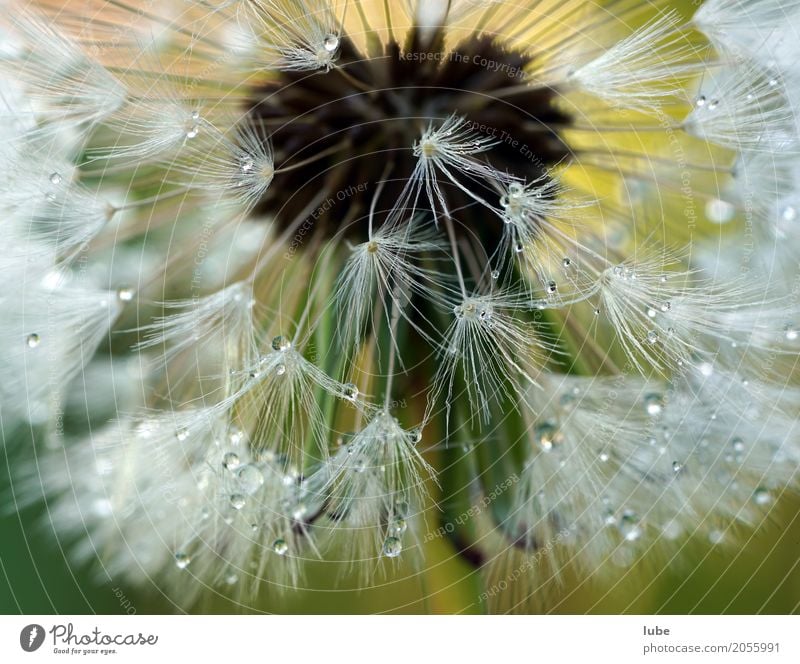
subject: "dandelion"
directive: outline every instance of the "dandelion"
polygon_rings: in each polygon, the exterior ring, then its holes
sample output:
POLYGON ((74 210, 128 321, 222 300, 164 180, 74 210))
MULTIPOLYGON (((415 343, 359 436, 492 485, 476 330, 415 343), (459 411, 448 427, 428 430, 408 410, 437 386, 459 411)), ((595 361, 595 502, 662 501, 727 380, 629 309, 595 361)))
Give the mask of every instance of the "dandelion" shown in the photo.
POLYGON ((91 16, 12 3, 0 58, 0 208, 4 215, 0 264, 0 414, 4 431, 29 429, 36 438, 14 480, 14 493, 30 503, 46 499, 53 526, 74 542, 72 554, 135 583, 155 579, 174 603, 190 610, 211 593, 227 594, 244 606, 303 585, 308 560, 363 582, 421 567, 430 534, 438 527, 456 553, 482 571, 491 610, 547 609, 552 596, 536 579, 588 575, 682 554, 687 537, 729 552, 741 530, 758 528, 782 492, 795 490, 800 451, 795 441, 800 317, 796 291, 800 180, 797 164, 797 40, 788 32, 800 9, 796 0, 707 0, 691 15, 657 3, 412 1, 226 0, 189 3, 179 12, 118 2, 91 16), (514 589, 489 592, 510 575, 514 589))

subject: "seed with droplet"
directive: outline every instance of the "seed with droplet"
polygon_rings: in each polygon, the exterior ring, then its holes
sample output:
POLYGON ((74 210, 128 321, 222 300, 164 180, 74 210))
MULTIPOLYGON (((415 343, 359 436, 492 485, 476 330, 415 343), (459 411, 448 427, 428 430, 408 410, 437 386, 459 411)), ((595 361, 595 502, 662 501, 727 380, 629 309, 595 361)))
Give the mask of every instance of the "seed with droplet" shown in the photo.
POLYGON ((652 393, 645 396, 644 399, 645 409, 648 415, 655 416, 659 415, 662 413, 664 406, 664 400, 661 394, 652 393))
POLYGON ((629 510, 626 510, 620 519, 618 527, 621 534, 626 541, 636 541, 641 537, 642 532, 637 515, 633 512, 629 510))
POLYGON ((117 296, 120 301, 124 302, 128 302, 133 300, 135 292, 132 288, 124 287, 117 290, 117 296))
POLYGON ((54 172, 50 174, 49 178, 50 182, 54 185, 57 185, 61 183, 63 179, 60 173, 56 172, 54 172))
POLYGON ((264 483, 264 476, 260 469, 255 465, 249 464, 240 468, 237 473, 237 478, 242 492, 248 495, 255 493, 264 483))
POLYGON ((677 474, 678 473, 683 469, 683 465, 678 461, 673 461, 672 466, 673 472, 677 474))
POLYGON ((288 545, 285 540, 279 538, 274 541, 272 545, 272 549, 277 555, 281 556, 285 555, 288 551, 288 545))
POLYGON ((563 442, 563 435, 554 423, 550 422, 544 422, 537 425, 534 431, 534 440, 543 451, 548 452, 563 442))
POLYGON ((223 457, 223 466, 227 469, 232 471, 238 468, 240 464, 240 458, 236 453, 232 452, 227 452, 223 457))
POLYGON ((771 494, 768 489, 762 487, 758 487, 753 495, 753 501, 758 505, 763 506, 769 504, 772 500, 771 494))
POLYGON ((233 508, 239 510, 243 508, 246 504, 246 499, 244 495, 240 494, 232 494, 230 497, 230 503, 233 508))
POLYGON ((327 52, 332 53, 338 49, 340 44, 340 40, 338 36, 332 34, 328 34, 324 40, 323 45, 324 48, 327 52))
POLYGON ((388 531, 390 536, 398 537, 402 536, 406 532, 407 528, 407 522, 402 518, 396 518, 389 526, 388 531))
POLYGON ((398 557, 402 551, 402 543, 400 539, 394 536, 390 536, 385 539, 382 549, 382 552, 385 557, 392 558, 398 557))
POLYGON ((343 386, 342 394, 344 398, 348 400, 353 402, 357 400, 359 393, 358 388, 352 383, 348 383, 343 386))
POLYGON ((185 569, 189 565, 191 561, 191 557, 187 554, 182 552, 177 552, 174 557, 176 566, 180 569, 185 569))
POLYGON ((291 341, 284 337, 279 335, 273 338, 271 345, 274 351, 285 351, 291 349, 291 341))
POLYGON ((799 334, 797 330, 794 325, 787 325, 785 328, 785 338, 789 341, 794 341, 798 339, 799 334))
POLYGON ((35 348, 39 345, 41 341, 40 336, 36 333, 32 333, 27 336, 26 341, 26 345, 30 348, 35 348))
POLYGON ((181 427, 176 430, 176 436, 177 440, 182 442, 188 439, 190 433, 187 428, 181 427))
POLYGON ((653 344, 657 343, 659 339, 658 333, 654 330, 652 330, 647 333, 647 337, 646 338, 648 343, 653 344))

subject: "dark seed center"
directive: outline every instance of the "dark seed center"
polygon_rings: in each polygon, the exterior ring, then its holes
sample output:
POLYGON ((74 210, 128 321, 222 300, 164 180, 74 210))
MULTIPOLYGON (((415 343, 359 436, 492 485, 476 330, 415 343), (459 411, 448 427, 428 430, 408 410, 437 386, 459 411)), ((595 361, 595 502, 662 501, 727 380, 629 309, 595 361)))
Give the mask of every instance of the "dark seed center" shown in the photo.
MULTIPOLYGON (((331 236, 339 233, 361 241, 367 236, 365 220, 379 180, 387 179, 377 211, 384 213, 396 203, 416 164, 412 148, 429 124, 437 125, 453 114, 465 117, 476 134, 491 137, 498 142, 484 157, 497 169, 531 181, 544 175, 548 168, 568 157, 568 150, 559 133, 571 119, 554 105, 555 91, 545 88, 522 89, 523 73, 533 57, 503 50, 491 38, 475 35, 448 53, 436 45, 422 48, 415 33, 404 50, 395 42, 387 44, 381 57, 362 58, 348 38, 342 38, 337 67, 328 72, 287 72, 255 91, 246 119, 262 135, 271 136, 278 174, 257 210, 272 216, 283 228, 306 218, 312 220, 315 235, 331 236), (509 88, 516 88, 513 95, 501 94, 509 88)), ((441 183, 451 210, 460 210, 457 217, 474 233, 491 244, 501 232, 493 222, 485 223, 485 210, 476 209, 471 200, 444 178, 441 183)), ((499 196, 494 190, 475 191, 485 198, 499 196)), ((474 182, 464 181, 469 187, 480 187, 474 182)))

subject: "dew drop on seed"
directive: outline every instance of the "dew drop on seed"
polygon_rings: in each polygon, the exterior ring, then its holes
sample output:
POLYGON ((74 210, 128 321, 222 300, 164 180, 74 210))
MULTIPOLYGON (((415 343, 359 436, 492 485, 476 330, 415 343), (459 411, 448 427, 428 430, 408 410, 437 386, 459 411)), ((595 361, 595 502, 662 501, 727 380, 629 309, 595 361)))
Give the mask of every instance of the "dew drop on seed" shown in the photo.
POLYGON ((340 40, 338 36, 330 34, 325 37, 323 44, 324 49, 328 52, 331 53, 335 52, 339 48, 340 40))
POLYGON ((673 461, 672 466, 672 468, 673 472, 677 474, 680 473, 683 468, 683 464, 677 461, 673 461))
POLYGON ((714 369, 713 365, 709 362, 704 362, 699 365, 699 370, 702 376, 709 377, 713 375, 714 369))
POLYGON ((394 536, 390 536, 385 539, 382 549, 382 552, 385 557, 392 558, 398 557, 402 551, 402 543, 400 539, 394 536))
POLYGON ((786 340, 790 341, 794 341, 798 339, 798 331, 795 326, 790 324, 786 326, 785 331, 785 336, 786 340))
POLYGON ((176 430, 176 437, 178 441, 182 442, 188 439, 190 433, 187 428, 180 428, 176 430))
POLYGON ((40 345, 41 341, 40 336, 36 333, 30 333, 26 338, 26 345, 30 348, 35 348, 40 345))
POLYGON ((288 351, 291 347, 291 341, 286 338, 282 336, 277 336, 273 338, 271 343, 273 350, 278 351, 288 351))
POLYGON ((187 131, 186 134, 186 138, 188 139, 192 139, 196 137, 199 133, 199 126, 195 124, 196 125, 192 125, 187 131))
POLYGON ((564 257, 562 260, 562 265, 565 269, 566 268, 570 267, 572 263, 571 259, 568 257, 564 257))
POLYGON ((279 538, 274 541, 272 545, 272 549, 276 554, 280 556, 284 556, 288 551, 288 545, 285 540, 279 538))
POLYGON ((228 585, 235 585, 238 580, 238 575, 234 572, 231 571, 225 574, 225 583, 228 585))
POLYGON ((491 272, 491 276, 493 280, 497 280, 500 276, 500 272, 498 270, 494 270, 491 272))
POLYGON ((599 460, 604 463, 608 461, 609 460, 609 456, 607 453, 603 452, 599 454, 599 460))
POLYGON ((235 452, 229 452, 224 455, 223 460, 223 466, 227 469, 232 471, 237 469, 240 464, 240 458, 235 452))
POLYGON ((704 95, 700 95, 695 101, 695 105, 697 108, 701 108, 705 106, 706 106, 707 100, 707 99, 704 95))
POLYGON ((407 524, 404 518, 395 518, 389 526, 388 531, 390 536, 399 537, 405 533, 407 529, 407 524))
POLYGON ((117 295, 118 299, 123 302, 129 302, 133 300, 135 292, 132 288, 127 287, 123 287, 117 290, 117 295))
POLYGON ((281 363, 276 366, 275 371, 278 376, 283 376, 286 372, 286 368, 285 364, 281 363))
POLYGON ((189 565, 191 561, 191 557, 187 554, 182 552, 177 552, 174 557, 176 566, 180 569, 185 569, 189 565))
POLYGON ((654 330, 652 330, 647 333, 647 337, 646 338, 648 343, 652 345, 657 343, 659 339, 658 333, 654 330))
POLYGON ((552 295, 556 293, 557 291, 557 285, 554 281, 550 281, 547 285, 546 290, 547 293, 552 295))
POLYGON ((630 541, 635 541, 641 538, 642 530, 637 515, 633 512, 629 510, 626 510, 621 517, 618 525, 619 531, 625 540, 630 541))
POLYGON ((544 422, 536 426, 534 430, 534 440, 543 451, 548 452, 563 442, 563 436, 555 425, 550 422, 544 422))
POLYGON ((230 495, 230 506, 237 510, 241 510, 246 504, 246 499, 244 495, 238 493, 230 495))
POLYGON ((651 307, 647 309, 647 316, 650 318, 654 318, 657 314, 656 310, 651 307))
POLYGON ((359 392, 358 388, 352 383, 348 383, 343 386, 343 391, 342 393, 344 398, 354 403, 358 398, 359 392))
POLYGON ((753 499, 754 503, 760 506, 768 505, 772 501, 772 497, 770 493, 766 488, 762 487, 758 487, 755 491, 753 495, 753 499))
POLYGON ((737 437, 732 440, 731 444, 733 449, 736 453, 740 454, 744 452, 746 448, 744 441, 741 438, 737 437))
POLYGON ((516 243, 514 249, 515 253, 522 253, 524 250, 524 246, 520 243, 516 243))
POLYGON ((49 181, 54 185, 57 185, 61 183, 63 179, 60 173, 56 172, 52 172, 49 177, 49 181))
POLYGON ((246 495, 251 495, 257 491, 264 483, 264 477, 260 469, 256 465, 249 464, 240 468, 237 473, 237 478, 241 489, 246 495))
POLYGON ((410 439, 412 443, 416 445, 421 442, 423 434, 421 429, 416 428, 410 431, 410 439))
POLYGON ((306 516, 307 512, 307 507, 305 503, 299 502, 301 503, 296 504, 292 512, 292 518, 296 521, 300 521, 306 516))
POLYGON ((229 441, 233 446, 237 446, 241 443, 244 438, 244 434, 240 429, 233 428, 229 433, 228 437, 229 441))
POLYGON ((648 415, 653 416, 657 416, 662 413, 664 406, 664 400, 661 394, 652 393, 645 396, 644 401, 645 409, 648 415))
POLYGON ((618 277, 619 277, 623 276, 624 272, 624 268, 622 265, 618 265, 613 268, 613 274, 618 277))
POLYGON ((789 222, 796 220, 798 213, 797 208, 791 205, 787 205, 782 209, 781 215, 783 220, 789 222))

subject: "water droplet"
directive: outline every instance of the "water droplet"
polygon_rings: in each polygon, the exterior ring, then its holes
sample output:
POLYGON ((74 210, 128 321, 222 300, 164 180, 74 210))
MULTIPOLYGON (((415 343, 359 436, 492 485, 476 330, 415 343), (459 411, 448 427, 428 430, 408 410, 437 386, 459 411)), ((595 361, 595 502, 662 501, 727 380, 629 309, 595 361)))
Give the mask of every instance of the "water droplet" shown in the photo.
POLYGON ((389 526, 388 531, 390 536, 398 537, 402 536, 406 532, 407 528, 407 524, 404 518, 396 518, 389 526))
POLYGON ((235 585, 238 581, 238 576, 234 571, 229 571, 225 576, 225 583, 228 585, 235 585))
POLYGON ((234 509, 239 510, 243 508, 246 504, 246 497, 241 494, 232 494, 230 497, 230 504, 234 509))
POLYGON ((421 442, 423 436, 421 428, 415 428, 410 431, 410 439, 412 443, 416 445, 421 442))
POLYGON ((746 448, 744 441, 741 438, 737 437, 731 440, 731 444, 733 449, 736 453, 740 454, 744 452, 746 448))
POLYGON ((613 274, 618 277, 622 277, 624 274, 624 268, 622 265, 618 265, 613 268, 613 274))
POLYGON ((557 289, 557 284, 553 281, 549 281, 546 287, 546 292, 551 295, 556 293, 557 289))
POLYGON ((254 167, 255 163, 253 158, 248 155, 243 158, 241 162, 240 168, 243 173, 249 173, 254 167))
POLYGON ((276 366, 275 371, 278 376, 283 376, 286 372, 286 368, 285 364, 281 363, 276 366))
POLYGON ((572 261, 569 257, 564 257, 562 260, 562 266, 565 268, 571 267, 572 261))
POLYGON ((517 253, 521 253, 525 250, 523 244, 519 242, 515 244, 514 251, 517 253))
POLYGON ((620 533, 626 541, 636 541, 642 536, 642 530, 637 515, 632 511, 626 510, 621 517, 618 526, 620 533))
POLYGON ((543 451, 548 452, 552 450, 555 446, 559 446, 563 441, 563 435, 554 423, 550 422, 544 422, 535 426, 534 433, 534 439, 536 443, 543 451))
POLYGON ((699 370, 702 376, 709 377, 713 375, 714 369, 713 365, 709 362, 704 362, 699 365, 699 370))
POLYGON ((277 555, 281 556, 285 555, 288 551, 288 545, 285 540, 279 538, 274 541, 272 545, 272 549, 277 555))
POLYGON ((657 314, 657 312, 651 307, 647 309, 647 314, 649 318, 655 318, 655 317, 657 314))
POLYGON ((664 302, 661 306, 660 308, 662 313, 665 313, 671 310, 671 302, 664 302))
POLYGON ((41 341, 40 336, 36 333, 30 333, 26 338, 26 345, 30 348, 35 348, 40 345, 41 341))
POLYGON ((295 521, 299 521, 303 519, 307 513, 308 509, 305 503, 299 502, 294 507, 292 511, 292 517, 295 521))
POLYGON ((648 415, 657 416, 661 414, 665 405, 663 396, 659 394, 653 393, 645 396, 644 399, 645 409, 648 415))
POLYGON ((54 185, 58 185, 59 184, 63 181, 61 174, 57 172, 52 172, 49 177, 49 181, 54 185))
POLYGON ((493 270, 491 273, 491 277, 493 280, 497 280, 500 276, 500 272, 497 270, 493 270))
POLYGON ((117 295, 118 299, 123 302, 127 302, 132 301, 135 295, 134 289, 127 287, 123 287, 117 290, 117 295))
POLYGON ((244 433, 240 430, 236 428, 232 428, 228 434, 228 438, 231 445, 237 446, 241 443, 244 438, 244 433))
POLYGON ((703 95, 699 95, 695 101, 695 105, 697 108, 701 108, 705 106, 707 102, 707 98, 703 95))
POLYGON ((609 460, 609 456, 607 453, 603 452, 599 454, 599 459, 600 461, 605 463, 609 460))
POLYGON ((181 552, 177 552, 174 557, 176 566, 180 569, 185 569, 191 562, 191 558, 188 554, 181 552))
POLYGON ((343 386, 342 392, 342 396, 346 399, 354 403, 358 398, 359 392, 358 388, 352 383, 348 383, 343 386))
POLYGON ((769 490, 763 487, 758 487, 755 491, 753 495, 753 501, 758 505, 763 506, 771 503, 772 499, 771 492, 770 494, 769 490))
POLYGON ((335 52, 339 48, 340 40, 338 36, 330 34, 325 37, 323 44, 324 49, 328 52, 331 53, 335 52))
POLYGON ((657 343, 659 339, 658 333, 654 330, 652 330, 647 333, 647 337, 646 338, 648 343, 652 345, 657 343))
POLYGON ((178 441, 182 442, 188 439, 190 433, 188 429, 184 427, 176 429, 176 437, 178 441))
POLYGON ((792 205, 787 205, 782 209, 781 215, 783 220, 789 222, 796 220, 798 213, 797 208, 792 205))
POLYGON ((277 336, 273 338, 271 343, 273 350, 278 351, 288 351, 291 347, 291 341, 283 336, 277 336))
POLYGON ((789 324, 785 328, 785 338, 789 341, 793 341, 797 340, 799 335, 798 331, 794 325, 789 324))
POLYGON ((227 452, 223 457, 223 466, 227 469, 232 471, 237 469, 240 464, 240 458, 236 453, 232 452, 227 452))
POLYGON ((199 133, 199 125, 194 124, 196 125, 192 125, 187 131, 186 134, 186 138, 188 139, 192 139, 196 137, 199 133))
POLYGON ((385 557, 392 558, 398 557, 402 551, 402 543, 400 539, 394 536, 390 536, 385 539, 382 549, 382 552, 385 557))
POLYGON ((677 461, 673 461, 672 466, 673 472, 677 474, 678 473, 680 473, 683 468, 683 464, 677 461))
POLYGON ((513 198, 518 198, 524 193, 524 189, 523 185, 517 182, 514 182, 508 185, 508 195, 513 198))
POLYGON ((249 464, 240 468, 237 473, 237 478, 241 489, 246 495, 251 495, 257 491, 264 483, 264 477, 260 469, 256 465, 249 464))

